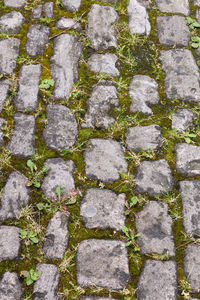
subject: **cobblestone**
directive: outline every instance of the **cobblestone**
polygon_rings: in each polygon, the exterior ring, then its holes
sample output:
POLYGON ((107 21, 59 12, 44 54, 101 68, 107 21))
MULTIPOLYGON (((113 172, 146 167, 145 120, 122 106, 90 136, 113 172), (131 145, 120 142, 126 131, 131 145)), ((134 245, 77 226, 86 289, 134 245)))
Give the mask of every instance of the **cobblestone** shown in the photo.
POLYGON ((22 289, 21 284, 16 273, 12 272, 5 272, 0 282, 0 299, 5 300, 20 300, 22 295, 22 289))
POLYGON ((176 129, 181 132, 182 131, 186 131, 190 129, 193 125, 194 115, 192 111, 187 109, 180 109, 176 111, 175 112, 172 117, 172 128, 175 129, 176 129))
POLYGON ((25 2, 25 0, 3 0, 5 6, 7 6, 13 8, 18 8, 18 9, 24 6, 25 2))
POLYGON ((199 245, 189 245, 186 250, 185 255, 184 264, 184 268, 187 280, 191 285, 191 291, 194 292, 199 293, 200 289, 199 279, 200 275, 200 249, 199 245))
POLYGON ((38 55, 43 54, 45 47, 48 41, 49 32, 49 28, 45 25, 39 24, 34 24, 29 27, 29 30, 27 35, 27 39, 26 48, 27 54, 33 57, 38 55))
POLYGON ((21 13, 16 11, 13 11, 4 15, 0 18, 0 32, 3 32, 11 34, 15 34, 19 32, 20 28, 25 21, 25 19, 21 13))
POLYGON ((62 3, 65 9, 71 12, 74 11, 78 11, 80 7, 81 3, 81 0, 62 0, 62 3))
POLYGON ((180 143, 176 145, 176 167, 177 171, 188 176, 195 176, 200 175, 200 147, 184 143, 180 143))
POLYGON ((16 67, 16 59, 19 54, 19 52, 20 40, 16 38, 8 38, 10 39, 5 39, 0 41, 0 74, 4 74, 2 73, 9 74, 7 75, 13 74, 14 70, 16 67))
POLYGON ((4 80, 0 81, 0 114, 3 108, 4 102, 6 100, 8 93, 9 85, 9 81, 7 80, 4 80))
POLYGON ((189 6, 189 1, 187 0, 178 0, 170 1, 170 2, 167 0, 155 0, 156 4, 158 7, 162 12, 173 13, 178 13, 186 15, 189 15, 190 11, 189 6))
POLYGON ((19 254, 20 243, 19 234, 19 228, 12 226, 0 226, 0 261, 9 260, 11 260, 17 258, 19 254))
POLYGON ((116 67, 116 65, 118 58, 115 54, 110 53, 102 54, 97 54, 95 53, 90 56, 88 60, 88 66, 91 71, 97 73, 103 73, 114 76, 114 77, 118 77, 120 74, 119 70, 116 67))
POLYGON ((57 21, 57 22, 55 27, 59 29, 65 29, 72 28, 78 31, 79 33, 81 30, 81 24, 79 22, 75 23, 77 22, 73 19, 71 18, 67 18, 63 17, 61 18, 57 21))

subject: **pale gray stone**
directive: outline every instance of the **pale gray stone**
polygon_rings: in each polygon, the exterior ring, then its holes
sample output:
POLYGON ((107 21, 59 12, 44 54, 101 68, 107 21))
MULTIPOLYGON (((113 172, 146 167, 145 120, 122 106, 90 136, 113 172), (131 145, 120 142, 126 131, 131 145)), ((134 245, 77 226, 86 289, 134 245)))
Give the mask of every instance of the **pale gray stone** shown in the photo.
POLYGON ((82 28, 81 29, 81 24, 75 20, 71 18, 67 18, 63 17, 59 19, 56 24, 55 27, 59 29, 72 29, 70 28, 77 30, 79 32, 80 32, 82 28))
POLYGON ((200 146, 196 146, 185 143, 180 143, 176 145, 176 167, 177 171, 188 176, 199 176, 200 174, 200 146))
POLYGON ((3 32, 11 34, 15 34, 19 32, 20 28, 25 21, 25 19, 21 13, 16 11, 13 11, 4 15, 0 18, 0 32, 3 32))
POLYGON ((49 32, 50 30, 48 26, 40 24, 32 24, 34 25, 30 25, 27 36, 27 42, 25 47, 26 49, 27 54, 33 57, 44 53, 45 46, 48 42, 49 32))
POLYGON ((85 152, 85 162, 86 166, 85 167, 86 175, 91 179, 97 179, 101 180, 105 182, 112 182, 120 178, 120 173, 126 173, 128 169, 128 165, 124 157, 124 152, 119 142, 109 139, 91 139, 89 144, 85 152))
POLYGON ((55 198, 57 197, 56 192, 56 187, 60 185, 62 188, 62 197, 66 198, 69 197, 73 189, 75 189, 75 185, 73 177, 74 169, 74 165, 73 161, 69 161, 65 162, 63 159, 59 158, 54 158, 46 160, 45 165, 49 167, 49 168, 48 172, 43 181, 43 183, 41 187, 46 197, 50 199, 55 198))
POLYGON ((120 241, 110 240, 92 239, 82 241, 79 245, 77 256, 77 282, 81 287, 98 286, 105 288, 120 290, 126 287, 128 283, 129 279, 128 256, 127 249, 124 243, 120 241))
POLYGON ((4 141, 3 140, 3 129, 2 131, 3 126, 5 123, 5 119, 1 118, 0 119, 0 147, 3 146, 4 141))
POLYGON ((188 15, 190 14, 189 1, 187 0, 155 0, 156 4, 161 11, 163 12, 174 13, 178 13, 186 15, 188 15))
POLYGON ((81 53, 81 45, 76 36, 69 34, 63 34, 54 39, 54 54, 51 58, 51 69, 52 75, 55 81, 55 86, 54 95, 56 99, 61 99, 63 98, 68 99, 71 93, 73 85, 78 79, 78 63, 81 53))
POLYGON ((143 6, 141 2, 137 0, 129 0, 129 3, 127 8, 127 12, 129 16, 129 26, 131 34, 138 34, 149 35, 151 30, 151 25, 149 21, 149 17, 146 9, 145 6, 143 6))
POLYGON ((125 201, 125 194, 121 194, 117 195, 113 191, 105 189, 97 189, 93 188, 86 191, 86 194, 82 201, 80 209, 80 214, 83 218, 84 223, 87 228, 97 228, 104 229, 109 228, 117 230, 122 230, 122 227, 125 226, 125 217, 124 213, 125 201))
POLYGON ((147 260, 145 264, 144 269, 139 279, 138 288, 138 299, 145 300, 159 300, 163 299, 168 300, 177 300, 177 278, 176 263, 172 261, 165 261, 147 260))
POLYGON ((97 4, 93 4, 89 13, 88 14, 88 20, 87 35, 91 42, 91 47, 95 49, 96 50, 103 50, 117 47, 117 39, 115 30, 113 24, 117 23, 118 19, 118 15, 114 8, 110 6, 102 6, 97 4))
POLYGON ((16 67, 16 58, 18 57, 19 53, 20 40, 16 38, 10 38, 8 39, 4 39, 0 41, 0 74, 4 74, 4 73, 9 75, 13 74, 14 70, 16 67))
POLYGON ((197 6, 200 6, 200 0, 193 0, 193 4, 197 6))
POLYGON ((46 143, 48 147, 58 150, 67 149, 71 148, 74 144, 78 135, 78 128, 76 119, 74 115, 70 110, 70 109, 63 105, 48 105, 46 111, 47 111, 48 119, 48 124, 44 130, 43 134, 45 142, 46 143))
POLYGON ((22 67, 19 74, 19 89, 18 94, 15 99, 14 101, 17 109, 20 111, 28 110, 28 112, 32 112, 36 109, 38 102, 39 83, 41 74, 41 66, 42 65, 39 64, 35 65, 26 65, 22 66, 22 67))
POLYGON ((18 9, 23 7, 26 1, 27 0, 3 0, 5 6, 11 7, 14 8, 18 8, 18 9))
POLYGON ((150 125, 148 126, 140 126, 128 128, 127 132, 126 133, 126 141, 127 147, 129 150, 136 151, 146 150, 148 149, 155 150, 162 146, 162 140, 161 127, 157 125, 150 125))
MULTIPOLYGON (((12 260, 18 257, 19 254, 20 244, 19 232, 19 228, 12 226, 0 226, 0 261, 8 260, 12 260)), ((1 282, 0 285, 1 287, 1 282)))
POLYGON ((189 245, 186 249, 184 261, 184 269, 186 276, 187 280, 191 285, 191 292, 198 293, 200 292, 200 246, 198 245, 189 245))
POLYGON ((176 111, 175 112, 172 117, 172 127, 173 129, 177 129, 179 132, 184 131, 186 131, 192 127, 194 118, 194 115, 192 111, 188 109, 180 109, 176 111))
POLYGON ((101 54, 95 53, 90 56, 88 60, 88 66, 91 71, 97 73, 103 73, 114 76, 115 77, 119 76, 120 74, 119 70, 116 67, 116 65, 118 58, 115 54, 111 53, 101 54))
POLYGON ((7 80, 1 80, 0 83, 0 114, 3 108, 4 101, 6 100, 8 94, 9 86, 9 81, 7 80))
POLYGON ((34 7, 32 11, 32 18, 36 20, 40 19, 42 14, 42 5, 37 5, 39 6, 34 7))
POLYGON ((62 0, 62 3, 64 7, 67 11, 73 12, 74 11, 78 11, 81 5, 81 0, 62 0))
POLYGON ((22 287, 20 282, 16 273, 12 272, 5 272, 2 277, 1 281, 0 282, 0 299, 3 300, 20 300, 22 295, 22 287))
POLYGON ((136 188, 137 192, 142 193, 146 193, 149 195, 153 196, 157 194, 164 194, 169 192, 172 190, 174 181, 172 175, 171 170, 168 163, 165 159, 159 159, 161 160, 149 161, 143 161, 137 169, 136 181, 136 188))
POLYGON ((159 101, 158 85, 156 81, 153 79, 145 75, 136 75, 132 78, 129 89, 129 94, 132 101, 130 108, 131 113, 132 112, 141 112, 149 115, 153 114, 152 109, 148 106, 157 104, 159 101))
MULTIPOLYGON (((89 297, 85 296, 87 297, 81 297, 81 300, 115 300, 117 299, 113 298, 108 297, 110 298, 104 297, 89 297)), ((111 1, 113 0, 109 0, 111 1)))
POLYGON ((45 16, 45 17, 52 18, 54 17, 54 3, 52 2, 46 2, 43 7, 44 12, 45 16))
POLYGON ((18 171, 13 171, 9 176, 9 177, 5 186, 3 190, 1 201, 0 220, 1 221, 8 219, 18 218, 20 214, 21 209, 28 205, 29 199, 29 190, 27 187, 28 179, 18 171))

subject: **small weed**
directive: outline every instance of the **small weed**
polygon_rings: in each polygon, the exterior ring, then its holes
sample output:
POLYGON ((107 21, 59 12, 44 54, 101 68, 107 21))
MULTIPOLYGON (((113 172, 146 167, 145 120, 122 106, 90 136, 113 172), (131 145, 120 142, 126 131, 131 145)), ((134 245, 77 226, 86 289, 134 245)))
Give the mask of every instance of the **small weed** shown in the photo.
POLYGON ((45 79, 41 80, 41 82, 39 86, 39 88, 43 90, 47 90, 54 86, 54 80, 52 79, 45 79))
POLYGON ((126 247, 131 246, 133 246, 134 251, 136 252, 140 250, 139 246, 136 243, 136 238, 140 236, 140 234, 135 234, 134 230, 132 230, 128 228, 125 226, 123 226, 122 230, 126 237, 127 242, 126 243, 126 247))
POLYGON ((181 296, 185 297, 183 298, 185 299, 190 299, 190 293, 192 289, 191 285, 188 281, 184 280, 182 280, 180 281, 180 285, 181 291, 182 289, 181 296))
POLYGON ((36 244, 40 241, 39 240, 37 236, 37 233, 33 232, 34 231, 29 231, 21 229, 19 232, 20 234, 20 238, 26 242, 24 243, 28 246, 31 245, 36 244))
POLYGON ((45 166, 39 171, 37 171, 37 167, 35 163, 32 160, 28 160, 27 162, 27 166, 28 166, 31 172, 29 172, 29 180, 27 184, 27 186, 34 186, 36 188, 40 188, 41 184, 41 181, 45 173, 49 170, 49 166, 45 166))
POLYGON ((38 272, 33 269, 28 270, 30 271, 21 271, 20 276, 24 277, 25 279, 26 286, 27 284, 28 286, 35 282, 36 281, 40 278, 41 272, 38 272))

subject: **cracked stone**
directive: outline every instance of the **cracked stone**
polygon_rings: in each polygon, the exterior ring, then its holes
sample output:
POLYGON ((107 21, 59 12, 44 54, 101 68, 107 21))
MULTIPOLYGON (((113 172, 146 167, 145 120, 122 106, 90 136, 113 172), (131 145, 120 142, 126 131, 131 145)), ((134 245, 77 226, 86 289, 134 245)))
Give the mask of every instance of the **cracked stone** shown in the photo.
POLYGON ((176 111, 175 112, 172 117, 172 127, 173 129, 177 129, 179 132, 183 131, 187 131, 189 128, 190 130, 193 125, 194 115, 192 111, 188 109, 180 109, 176 111))
POLYGON ((55 27, 59 29, 68 29, 72 28, 78 31, 79 32, 80 32, 82 28, 80 23, 75 20, 71 18, 67 18, 63 17, 59 19, 56 24, 55 27))
POLYGON ((5 300, 20 300, 22 295, 22 287, 20 282, 16 273, 12 272, 5 272, 2 277, 1 281, 0 282, 0 299, 5 300))
POLYGON ((40 24, 32 24, 34 25, 30 25, 27 36, 27 42, 25 47, 26 49, 27 54, 33 57, 44 53, 45 46, 48 42, 49 38, 49 32, 50 30, 48 26, 40 24))
POLYGON ((23 24, 25 21, 25 19, 21 13, 16 11, 13 11, 4 15, 0 18, 0 32, 3 32, 11 34, 16 34, 19 32, 20 28, 23 24))
POLYGON ((116 64, 118 60, 118 57, 114 54, 110 53, 102 54, 95 53, 90 56, 88 60, 88 67, 92 72, 99 73, 103 73, 116 77, 120 75, 120 73, 118 69, 116 68, 116 64))
POLYGON ((5 6, 14 8, 18 8, 18 9, 23 7, 26 1, 27 0, 3 0, 5 6))
POLYGON ((81 0, 62 0, 62 3, 64 7, 67 11, 73 12, 74 11, 78 11, 81 5, 81 0))
POLYGON ((158 7, 162 12, 173 13, 178 13, 186 15, 188 15, 190 14, 189 1, 187 0, 155 0, 156 4, 158 7))
POLYGON ((3 137, 4 136, 3 133, 3 125, 5 124, 5 120, 6 119, 0 118, 0 147, 3 146, 4 142, 3 137))
POLYGON ((4 74, 4 73, 9 75, 13 74, 14 70, 16 67, 16 58, 18 57, 19 53, 20 40, 16 38, 11 38, 11 37, 8 39, 4 39, 0 41, 0 74, 4 74))
POLYGON ((198 146, 190 145, 186 143, 180 143, 176 145, 176 167, 177 171, 188 176, 196 176, 200 175, 200 147, 198 146))
MULTIPOLYGON (((19 232, 19 228, 12 226, 0 226, 0 261, 8 260, 12 260, 18 257, 19 254, 20 244, 19 232)), ((0 285, 1 287, 1 282, 0 285)))
POLYGON ((5 101, 8 95, 9 85, 9 80, 1 80, 0 83, 0 114, 3 108, 4 101, 5 101))
POLYGON ((82 241, 79 245, 77 256, 77 280, 78 284, 82 287, 88 287, 93 285, 105 288, 109 288, 117 290, 120 290, 126 287, 128 283, 130 275, 129 276, 128 257, 127 249, 122 241, 110 240, 89 239, 82 241))
POLYGON ((53 18, 54 16, 54 3, 52 2, 46 2, 43 7, 44 11, 45 17, 49 18, 53 18))
POLYGON ((32 11, 32 18, 36 20, 40 19, 42 14, 42 5, 37 5, 39 6, 34 7, 32 11))
POLYGON ((184 269, 186 276, 187 280, 191 285, 191 292, 195 293, 199 293, 200 291, 200 280, 199 282, 200 274, 200 249, 199 245, 189 245, 186 249, 184 261, 184 269))

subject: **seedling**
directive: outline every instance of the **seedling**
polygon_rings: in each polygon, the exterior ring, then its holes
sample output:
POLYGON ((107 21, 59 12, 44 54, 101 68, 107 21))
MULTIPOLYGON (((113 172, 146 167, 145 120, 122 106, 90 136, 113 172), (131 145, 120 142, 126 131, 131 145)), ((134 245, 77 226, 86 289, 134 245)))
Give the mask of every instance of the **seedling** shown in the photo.
POLYGON ((41 184, 40 182, 44 175, 49 169, 49 166, 45 166, 39 171, 37 171, 37 167, 35 163, 31 160, 28 160, 27 162, 27 166, 28 166, 31 172, 30 177, 32 178, 28 181, 27 186, 33 186, 37 188, 40 188, 41 184))
POLYGON ((190 29, 199 28, 200 28, 200 24, 194 19, 190 17, 186 17, 186 22, 189 26, 190 29))
POLYGON ((25 243, 27 246, 31 244, 31 245, 36 244, 40 241, 39 240, 37 236, 37 233, 33 232, 34 231, 21 230, 19 231, 20 235, 20 238, 23 240, 25 240, 25 243))
POLYGON ((140 234, 135 234, 133 230, 130 229, 125 226, 123 226, 122 230, 128 240, 126 244, 126 247, 131 246, 133 246, 135 252, 139 251, 140 249, 138 245, 136 243, 136 238, 140 236, 140 234))
POLYGON ((131 201, 126 202, 125 207, 126 205, 127 210, 125 211, 125 215, 129 215, 130 213, 130 209, 135 206, 138 202, 139 200, 137 196, 133 196, 130 200, 131 201))
POLYGON ((25 277, 25 281, 26 285, 30 286, 28 285, 30 285, 39 279, 41 274, 43 273, 41 272, 36 271, 33 269, 28 270, 30 271, 23 271, 20 273, 20 277, 21 276, 25 277))
POLYGON ((43 79, 41 82, 41 84, 39 86, 40 90, 41 89, 47 90, 54 86, 54 80, 52 79, 43 79))

